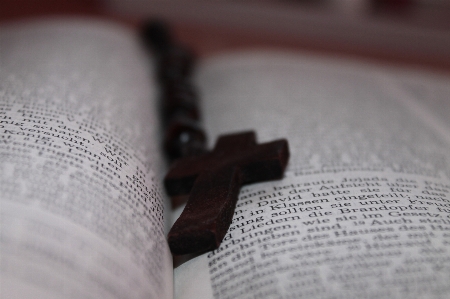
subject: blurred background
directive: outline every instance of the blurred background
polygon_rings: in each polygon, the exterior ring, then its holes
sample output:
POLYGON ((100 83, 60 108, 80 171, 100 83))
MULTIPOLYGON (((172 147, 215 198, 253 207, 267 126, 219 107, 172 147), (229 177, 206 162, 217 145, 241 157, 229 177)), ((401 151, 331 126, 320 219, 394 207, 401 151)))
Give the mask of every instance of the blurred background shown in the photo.
POLYGON ((0 24, 39 17, 62 16, 91 16, 112 20, 137 28, 142 22, 150 17, 157 17, 165 19, 173 26, 178 37, 191 46, 203 57, 223 51, 257 48, 268 48, 309 51, 322 54, 356 57, 396 64, 417 66, 450 72, 450 0, 271 0, 249 0, 245 1, 219 0, 200 1, 190 0, 58 0, 2 0, 0 4, 0 24))

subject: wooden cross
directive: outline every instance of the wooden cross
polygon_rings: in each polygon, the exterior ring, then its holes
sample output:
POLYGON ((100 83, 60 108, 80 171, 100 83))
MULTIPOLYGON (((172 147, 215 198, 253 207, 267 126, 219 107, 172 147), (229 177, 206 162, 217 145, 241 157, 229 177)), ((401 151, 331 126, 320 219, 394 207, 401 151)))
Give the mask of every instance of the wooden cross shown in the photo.
POLYGON ((204 252, 218 248, 230 225, 241 186, 250 183, 282 178, 289 156, 288 143, 284 139, 257 145, 254 131, 241 133, 226 135, 219 137, 213 151, 199 156, 186 157, 176 161, 172 166, 165 179, 165 186, 170 196, 189 194, 188 201, 184 210, 171 229, 168 238, 169 246, 173 254, 183 254, 204 252))

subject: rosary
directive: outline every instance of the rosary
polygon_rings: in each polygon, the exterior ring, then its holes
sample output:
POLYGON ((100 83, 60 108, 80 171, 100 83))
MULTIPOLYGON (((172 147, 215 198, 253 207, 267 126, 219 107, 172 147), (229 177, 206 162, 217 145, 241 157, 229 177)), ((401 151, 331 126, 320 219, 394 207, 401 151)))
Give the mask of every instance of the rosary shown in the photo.
POLYGON ((206 148, 206 135, 200 125, 200 113, 196 91, 191 79, 194 62, 194 56, 190 50, 174 42, 167 27, 162 22, 154 21, 143 26, 143 38, 147 47, 152 50, 156 60, 156 69, 161 101, 160 106, 164 132, 163 144, 165 153, 172 164, 164 180, 164 185, 169 196, 188 195, 188 200, 182 213, 169 232, 168 241, 171 252, 176 255, 204 252, 218 248, 231 223, 241 185, 264 181, 278 179, 282 177, 289 158, 288 142, 283 139, 257 145, 255 132, 250 131, 219 136, 214 148, 210 151, 206 148))

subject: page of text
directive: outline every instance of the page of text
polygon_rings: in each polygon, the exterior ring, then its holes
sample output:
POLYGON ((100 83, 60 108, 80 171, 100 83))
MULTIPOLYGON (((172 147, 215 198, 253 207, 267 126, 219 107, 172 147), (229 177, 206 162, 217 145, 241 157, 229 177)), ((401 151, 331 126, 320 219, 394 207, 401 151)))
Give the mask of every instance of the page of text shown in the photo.
POLYGON ((91 21, 66 21, 40 22, 26 25, 16 24, 1 30, 0 111, 1 276, 1 298, 172 298, 172 264, 164 236, 162 195, 156 175, 159 169, 155 134, 158 121, 152 111, 154 90, 149 65, 134 33, 114 25, 91 21))
MULTIPOLYGON (((316 58, 277 54, 252 54, 218 58, 207 65, 199 74, 207 128, 211 136, 243 130, 255 130, 260 143, 286 137, 290 143, 291 157, 284 180, 244 186, 239 196, 232 224, 220 248, 188 262, 175 270, 176 295, 180 298, 191 292, 185 276, 197 269, 210 280, 205 283, 210 291, 205 298, 447 298, 450 294, 450 161, 449 129, 422 108, 422 103, 412 96, 421 94, 420 85, 411 88, 418 78, 408 82, 408 74, 401 75, 368 65, 316 58)), ((448 85, 441 84, 440 95, 450 95, 450 78, 444 77, 448 85)))

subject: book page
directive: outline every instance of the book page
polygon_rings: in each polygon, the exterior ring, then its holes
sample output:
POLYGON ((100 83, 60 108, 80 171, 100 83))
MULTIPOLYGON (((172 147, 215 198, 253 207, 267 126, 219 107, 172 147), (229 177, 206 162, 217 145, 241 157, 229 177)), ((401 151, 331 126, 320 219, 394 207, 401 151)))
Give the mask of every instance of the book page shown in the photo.
POLYGON ((26 25, 14 24, 1 30, 0 113, 1 275, 1 298, 172 298, 172 262, 164 234, 162 191, 159 186, 160 169, 156 134, 158 121, 155 115, 153 81, 150 75, 151 69, 144 53, 137 43, 136 33, 114 25, 93 21, 60 20, 38 22, 26 25))
POLYGON ((201 298, 445 298, 450 297, 450 129, 444 119, 427 111, 450 95, 450 77, 440 76, 439 89, 432 95, 439 99, 430 103, 424 102, 434 90, 419 77, 430 78, 427 74, 408 73, 374 66, 363 62, 346 62, 335 59, 285 54, 249 53, 216 58, 202 68, 198 77, 203 98, 205 121, 209 136, 244 130, 255 130, 260 143, 284 137, 289 140, 291 156, 285 176, 282 180, 244 186, 240 193, 232 223, 220 247, 186 263, 175 269, 175 298, 189 298, 193 287, 210 291, 201 298), (202 280, 192 278, 189 285, 184 281, 196 268, 202 280))

